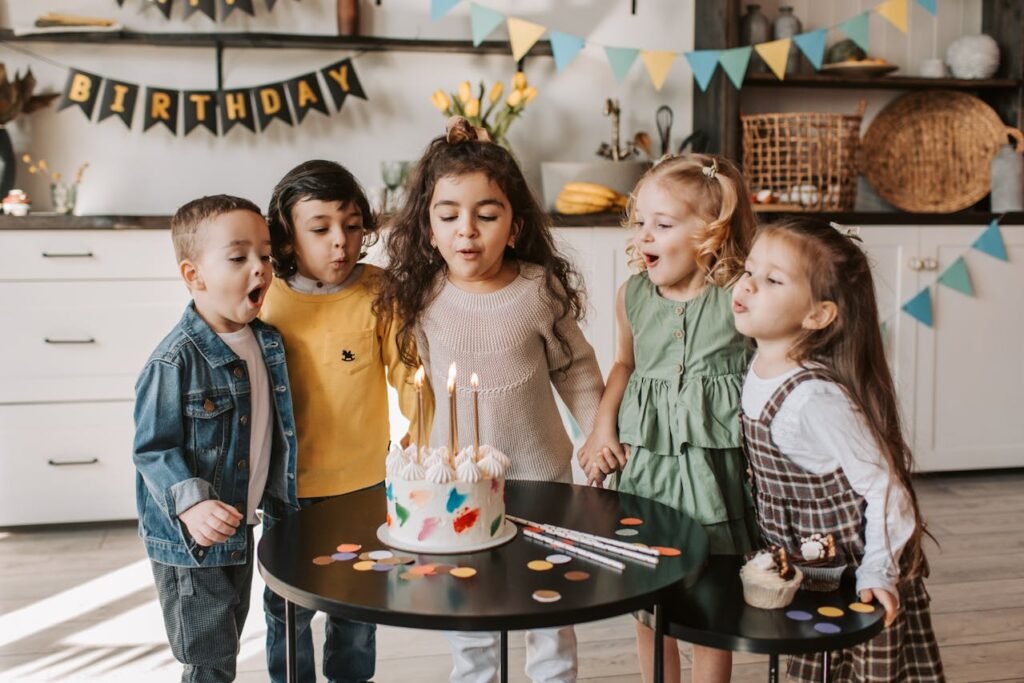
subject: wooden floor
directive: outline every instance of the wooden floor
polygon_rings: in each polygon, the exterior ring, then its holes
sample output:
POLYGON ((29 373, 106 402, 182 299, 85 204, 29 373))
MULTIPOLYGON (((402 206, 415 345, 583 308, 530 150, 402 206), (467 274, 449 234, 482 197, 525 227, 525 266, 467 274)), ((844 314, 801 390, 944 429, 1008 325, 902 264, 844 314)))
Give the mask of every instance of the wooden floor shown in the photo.
MULTIPOLYGON (((166 646, 149 568, 133 525, 115 524, 56 528, 0 529, 0 681, 174 681, 181 675, 166 646)), ((916 490, 941 549, 930 547, 932 612, 949 681, 1024 681, 1024 470, 1007 472, 931 477, 920 480, 916 490)), ((378 682, 446 681, 450 665, 446 641, 435 632, 381 628, 378 633, 378 682)), ((578 626, 580 645, 580 678, 605 683, 639 681, 631 618, 621 618, 578 626)), ((260 584, 254 587, 254 600, 241 647, 239 681, 265 681, 260 584)), ((762 681, 767 678, 764 658, 740 654, 735 657, 734 681, 762 681)), ((521 639, 514 638, 510 656, 513 680, 521 681, 524 655, 521 639)), ((687 648, 683 646, 684 666, 688 666, 687 648)))

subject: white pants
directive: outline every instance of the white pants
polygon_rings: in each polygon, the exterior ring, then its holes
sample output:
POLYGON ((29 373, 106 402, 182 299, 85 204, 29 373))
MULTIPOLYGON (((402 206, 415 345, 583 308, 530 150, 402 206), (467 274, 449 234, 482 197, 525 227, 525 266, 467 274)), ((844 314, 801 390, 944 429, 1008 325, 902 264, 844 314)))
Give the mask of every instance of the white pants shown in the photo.
MULTIPOLYGON (((576 681, 578 665, 576 636, 572 626, 558 628, 530 630, 526 632, 526 675, 535 683, 572 683, 576 681)), ((446 632, 446 636, 451 644, 453 656, 453 668, 450 679, 451 683, 495 683, 499 680, 500 634, 496 632, 446 632)))

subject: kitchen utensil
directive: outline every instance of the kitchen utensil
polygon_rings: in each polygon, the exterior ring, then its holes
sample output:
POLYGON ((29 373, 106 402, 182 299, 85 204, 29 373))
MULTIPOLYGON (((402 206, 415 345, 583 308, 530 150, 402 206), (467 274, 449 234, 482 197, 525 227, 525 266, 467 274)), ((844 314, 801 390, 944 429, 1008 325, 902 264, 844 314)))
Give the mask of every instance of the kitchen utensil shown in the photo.
POLYGON ((678 153, 684 153, 689 145, 691 153, 703 153, 707 148, 708 139, 707 134, 700 130, 696 130, 683 140, 678 149, 678 153))
POLYGON ((661 144, 661 154, 666 155, 669 149, 671 130, 674 118, 672 109, 666 105, 661 105, 656 112, 656 122, 661 144))
POLYGON ((648 159, 653 159, 653 145, 651 137, 649 134, 643 131, 640 131, 635 134, 633 142, 636 147, 644 152, 648 159))

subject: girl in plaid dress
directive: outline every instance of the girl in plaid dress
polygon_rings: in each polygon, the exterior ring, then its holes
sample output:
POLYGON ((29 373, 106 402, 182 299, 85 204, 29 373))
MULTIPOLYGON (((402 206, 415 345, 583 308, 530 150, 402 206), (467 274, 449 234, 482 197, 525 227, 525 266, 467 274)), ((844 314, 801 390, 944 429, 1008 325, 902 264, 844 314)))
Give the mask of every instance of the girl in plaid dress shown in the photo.
MULTIPOLYGON (((910 480, 911 454, 903 439, 894 388, 884 353, 869 261, 852 236, 819 220, 800 218, 762 227, 747 259, 744 273, 732 293, 736 329, 757 341, 757 352, 744 382, 741 418, 761 531, 766 541, 799 553, 801 538, 831 532, 848 565, 856 568, 856 583, 862 602, 877 602, 885 611, 885 629, 871 641, 833 654, 832 681, 925 682, 945 680, 929 613, 929 598, 922 581, 928 570, 921 543, 926 532, 910 480)), ((789 663, 789 677, 802 681, 821 680, 822 656, 795 656, 789 663)))
MULTIPOLYGON (((581 463, 593 482, 611 474, 608 484, 622 491, 648 497, 686 512, 704 526, 712 554, 741 554, 751 549, 757 537, 738 417, 743 374, 749 361, 748 343, 733 327, 730 289, 739 274, 756 225, 745 184, 736 166, 722 157, 689 155, 663 159, 642 178, 631 196, 628 212, 632 236, 631 255, 641 271, 622 286, 616 299, 617 351, 594 429, 580 452, 581 463)), ((731 676, 731 652, 694 645, 693 679, 705 683, 727 682, 731 676)), ((638 649, 646 680, 651 679, 654 639, 652 630, 637 622, 638 649)), ((666 681, 679 681, 680 667, 677 643, 669 638, 665 650, 666 681)))

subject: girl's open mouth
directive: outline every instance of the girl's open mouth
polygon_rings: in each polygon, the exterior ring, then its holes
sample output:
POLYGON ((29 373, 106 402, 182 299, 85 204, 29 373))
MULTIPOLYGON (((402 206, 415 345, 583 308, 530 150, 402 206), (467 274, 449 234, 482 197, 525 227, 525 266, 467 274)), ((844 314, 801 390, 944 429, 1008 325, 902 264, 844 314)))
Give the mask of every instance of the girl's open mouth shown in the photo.
POLYGON ((643 253, 642 255, 646 266, 651 267, 655 266, 660 259, 658 255, 643 253))
POLYGON ((734 313, 742 313, 747 312, 747 307, 741 302, 735 299, 732 303, 732 309, 734 313))
POLYGON ((258 305, 261 301, 263 289, 262 286, 257 286, 250 291, 247 296, 251 303, 258 305))

